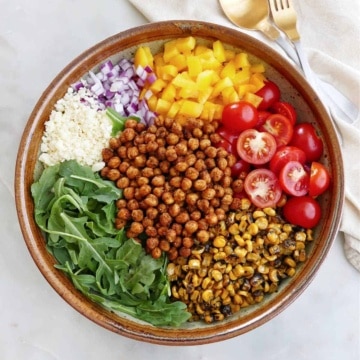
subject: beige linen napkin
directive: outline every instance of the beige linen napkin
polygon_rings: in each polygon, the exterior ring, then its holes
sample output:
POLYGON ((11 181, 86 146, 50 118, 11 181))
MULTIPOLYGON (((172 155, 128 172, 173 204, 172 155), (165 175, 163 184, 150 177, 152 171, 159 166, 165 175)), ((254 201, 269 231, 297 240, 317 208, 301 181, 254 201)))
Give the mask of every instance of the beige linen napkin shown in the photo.
MULTIPOLYGON (((359 106, 359 86, 360 82, 359 61, 360 48, 356 40, 360 35, 360 27, 357 15, 360 12, 351 10, 355 6, 352 0, 344 0, 340 3, 336 0, 319 0, 315 2, 311 0, 293 1, 298 13, 298 27, 302 36, 302 42, 309 57, 310 64, 319 77, 333 84, 359 106)), ((344 253, 351 264, 360 272, 360 163, 359 159, 360 147, 360 120, 358 116, 351 125, 342 120, 337 114, 333 114, 342 136, 342 145, 345 174, 345 192, 346 196, 344 210, 340 230, 344 236, 344 253)), ((227 19, 223 13, 218 0, 129 0, 149 21, 178 20, 195 20, 211 22, 234 28, 236 27, 227 19)), ((265 42, 276 50, 282 52, 278 45, 273 43, 258 32, 236 28, 238 30, 255 37, 265 42)))

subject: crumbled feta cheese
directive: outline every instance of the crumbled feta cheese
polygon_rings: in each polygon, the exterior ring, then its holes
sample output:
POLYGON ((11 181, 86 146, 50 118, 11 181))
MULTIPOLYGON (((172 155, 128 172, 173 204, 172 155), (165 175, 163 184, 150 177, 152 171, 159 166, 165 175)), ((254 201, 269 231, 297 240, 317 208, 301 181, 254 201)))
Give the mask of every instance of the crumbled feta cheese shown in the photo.
POLYGON ((46 122, 40 150, 41 153, 39 159, 45 166, 51 166, 66 160, 77 160, 80 164, 94 167, 97 171, 102 164, 102 158, 101 153, 103 148, 107 147, 111 136, 112 126, 111 120, 106 115, 105 110, 99 110, 97 101, 90 92, 85 88, 81 88, 77 93, 70 87, 63 98, 57 101, 48 121, 46 122))

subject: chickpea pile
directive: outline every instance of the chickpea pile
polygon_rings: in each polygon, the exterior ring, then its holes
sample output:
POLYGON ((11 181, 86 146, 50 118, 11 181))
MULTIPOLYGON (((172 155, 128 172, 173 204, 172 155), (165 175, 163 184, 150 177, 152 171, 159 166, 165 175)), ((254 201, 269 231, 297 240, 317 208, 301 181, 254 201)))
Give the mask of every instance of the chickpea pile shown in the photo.
POLYGON ((155 258, 159 258, 165 251, 170 261, 174 261, 177 257, 188 258, 193 246, 207 243, 211 235, 209 229, 226 219, 226 214, 234 203, 233 195, 234 187, 238 190, 242 185, 242 181, 232 181, 231 168, 237 159, 222 148, 214 146, 219 139, 215 131, 218 124, 196 120, 187 119, 182 126, 180 122, 158 116, 153 125, 147 126, 132 119, 127 120, 125 128, 118 137, 110 140, 109 147, 103 150, 102 156, 106 165, 101 172, 101 176, 115 182, 117 187, 123 190, 123 198, 117 201, 117 214, 114 226, 119 229, 125 228, 128 238, 140 239, 146 233, 145 250, 155 258))

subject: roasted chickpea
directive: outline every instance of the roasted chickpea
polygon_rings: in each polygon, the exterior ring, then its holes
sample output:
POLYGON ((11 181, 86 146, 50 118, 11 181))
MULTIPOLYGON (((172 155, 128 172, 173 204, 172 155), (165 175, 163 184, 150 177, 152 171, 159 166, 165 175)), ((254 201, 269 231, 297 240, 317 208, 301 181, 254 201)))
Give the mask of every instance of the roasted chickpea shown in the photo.
POLYGON ((217 167, 216 167, 211 170, 210 175, 213 181, 218 182, 221 180, 224 175, 224 172, 220 169, 217 167))
POLYGON ((146 240, 146 247, 151 250, 155 248, 159 245, 159 239, 156 237, 148 237, 146 240))
POLYGON ((199 175, 199 171, 193 167, 189 167, 186 171, 185 173, 185 177, 191 180, 195 180, 197 179, 199 175))
POLYGON ((126 208, 127 206, 127 201, 124 199, 119 199, 116 201, 116 205, 117 209, 126 208))
POLYGON ((133 234, 135 234, 132 237, 138 236, 140 234, 144 231, 144 229, 143 225, 139 222, 133 221, 130 226, 129 231, 133 234))
POLYGON ((136 129, 138 122, 134 119, 127 119, 125 123, 125 128, 129 128, 136 129))
POLYGON ((166 212, 165 212, 161 214, 159 218, 159 223, 167 229, 170 225, 172 221, 172 218, 170 214, 166 212))
POLYGON ((125 142, 128 142, 134 140, 137 135, 136 136, 136 131, 132 128, 125 128, 121 133, 120 139, 125 142))
POLYGON ((151 181, 151 184, 156 187, 163 186, 165 183, 165 179, 164 175, 157 175, 153 177, 151 181))
POLYGON ((197 240, 201 243, 205 243, 209 240, 210 236, 208 231, 204 230, 201 230, 197 232, 196 236, 197 240))
POLYGON ((206 189, 207 188, 207 184, 205 180, 201 179, 198 179, 194 181, 193 185, 194 189, 198 191, 202 191, 206 189))
POLYGON ((175 218, 175 221, 180 224, 186 224, 190 219, 190 217, 188 213, 184 210, 185 211, 181 211, 175 218))
POLYGON ((135 179, 140 176, 140 170, 134 166, 130 165, 126 171, 126 176, 130 179, 135 179))
POLYGON ((154 174, 154 170, 153 169, 149 167, 146 167, 142 169, 141 174, 143 176, 147 178, 151 178, 154 174))
POLYGON ((194 165, 194 168, 198 171, 200 172, 207 169, 206 163, 205 163, 204 159, 197 159, 197 160, 194 165))
POLYGON ((202 215, 201 211, 197 210, 193 211, 192 211, 190 215, 190 218, 195 221, 197 221, 201 219, 202 215))
POLYGON ((198 223, 194 220, 188 220, 184 226, 184 228, 187 234, 190 235, 197 231, 198 229, 198 223))
POLYGON ((130 211, 126 208, 121 208, 117 213, 117 218, 124 220, 130 220, 131 216, 131 215, 130 211))
POLYGON ((145 205, 149 206, 150 207, 154 207, 158 206, 159 202, 157 197, 155 195, 151 194, 149 194, 144 200, 145 205))
POLYGON ((192 181, 188 178, 186 177, 182 179, 181 182, 180 186, 183 191, 186 192, 191 189, 192 185, 192 181))
POLYGON ((115 155, 114 154, 113 150, 112 150, 108 148, 104 148, 103 150, 102 148, 102 157, 103 161, 107 162, 111 158, 115 155))
POLYGON ((109 169, 109 170, 106 175, 107 178, 112 181, 116 181, 121 175, 119 170, 117 169, 109 169))
POLYGON ((128 200, 133 199, 135 195, 135 191, 134 187, 128 187, 123 190, 123 194, 124 198, 128 200))
POLYGON ((176 203, 173 203, 173 204, 169 206, 168 210, 169 214, 173 217, 175 217, 180 213, 181 209, 180 205, 176 203))
POLYGON ((122 161, 118 168, 119 170, 122 174, 126 174, 126 172, 130 165, 127 161, 122 161))
POLYGON ((160 240, 159 247, 162 250, 160 251, 168 252, 170 249, 170 245, 169 241, 162 239, 164 240, 160 240))
POLYGON ((185 200, 188 205, 195 205, 199 199, 199 195, 196 193, 188 193, 185 200))
POLYGON ((186 197, 186 193, 181 189, 176 189, 174 192, 173 197, 175 202, 178 203, 183 203, 181 202, 185 201, 186 197))
POLYGON ((137 200, 136 199, 132 199, 127 201, 127 208, 132 211, 133 210, 135 210, 139 209, 139 204, 137 200))

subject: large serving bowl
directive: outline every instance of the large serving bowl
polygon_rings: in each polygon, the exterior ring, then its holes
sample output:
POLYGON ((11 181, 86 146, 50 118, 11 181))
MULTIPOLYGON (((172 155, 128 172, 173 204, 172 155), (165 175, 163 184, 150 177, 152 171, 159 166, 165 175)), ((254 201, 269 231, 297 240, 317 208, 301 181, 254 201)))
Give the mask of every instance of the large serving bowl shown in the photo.
POLYGON ((26 244, 36 264, 43 275, 59 295, 74 308, 89 319, 111 331, 138 340, 154 343, 172 345, 185 345, 209 343, 226 339, 245 333, 270 320, 293 302, 306 288, 314 277, 325 258, 337 233, 341 215, 344 192, 343 168, 338 140, 331 120, 315 92, 298 71, 275 51, 255 39, 236 31, 213 24, 188 21, 171 21, 151 24, 124 31, 101 42, 83 53, 74 60, 55 78, 42 95, 29 118, 20 143, 16 167, 15 183, 16 203, 19 221, 26 244), (218 323, 210 324, 199 322, 188 323, 179 328, 158 328, 128 317, 117 315, 92 302, 75 289, 74 285, 65 274, 54 267, 55 260, 46 250, 44 236, 36 224, 34 218, 34 205, 30 190, 34 177, 44 124, 57 100, 63 97, 69 86, 77 81, 85 74, 109 58, 132 57, 137 47, 144 44, 148 45, 155 51, 159 51, 164 42, 171 39, 190 35, 206 41, 221 40, 226 46, 245 51, 266 64, 266 76, 279 85, 284 100, 292 103, 298 112, 300 120, 312 123, 322 137, 324 144, 324 154, 321 160, 329 169, 331 176, 331 187, 321 198, 320 202, 323 212, 322 218, 314 233, 314 241, 309 244, 307 261, 300 266, 295 276, 284 281, 277 292, 266 297, 265 301, 247 308, 218 323))

